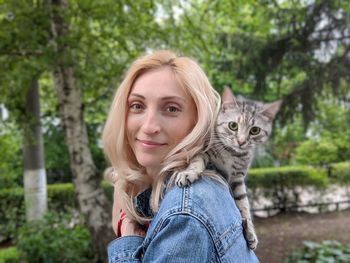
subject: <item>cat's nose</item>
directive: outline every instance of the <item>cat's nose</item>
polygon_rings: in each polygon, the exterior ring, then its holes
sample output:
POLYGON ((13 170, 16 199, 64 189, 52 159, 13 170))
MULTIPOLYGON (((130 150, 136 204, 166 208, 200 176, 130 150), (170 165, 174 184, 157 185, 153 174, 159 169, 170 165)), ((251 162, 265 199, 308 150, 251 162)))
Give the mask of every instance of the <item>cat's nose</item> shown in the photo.
POLYGON ((240 146, 244 145, 246 142, 246 140, 242 139, 238 139, 237 141, 239 145, 240 146))

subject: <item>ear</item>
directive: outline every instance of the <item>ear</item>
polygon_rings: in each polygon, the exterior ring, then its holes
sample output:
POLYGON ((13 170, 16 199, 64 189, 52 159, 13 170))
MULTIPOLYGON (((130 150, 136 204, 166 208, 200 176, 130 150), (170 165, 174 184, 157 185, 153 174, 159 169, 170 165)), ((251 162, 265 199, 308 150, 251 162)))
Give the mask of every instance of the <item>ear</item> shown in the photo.
POLYGON ((230 109, 238 108, 238 105, 234 96, 230 88, 226 86, 225 85, 224 90, 222 96, 222 111, 224 111, 230 109))
POLYGON ((269 121, 273 121, 273 120, 277 114, 283 102, 283 100, 279 100, 271 103, 264 104, 263 108, 261 112, 261 113, 266 116, 271 120, 269 121))

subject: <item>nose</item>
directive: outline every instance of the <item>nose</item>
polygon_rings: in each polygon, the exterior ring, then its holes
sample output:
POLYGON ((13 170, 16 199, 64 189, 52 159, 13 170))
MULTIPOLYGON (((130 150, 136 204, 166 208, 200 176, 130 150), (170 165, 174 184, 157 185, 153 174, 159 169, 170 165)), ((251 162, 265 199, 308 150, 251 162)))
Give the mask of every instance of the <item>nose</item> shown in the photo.
POLYGON ((157 116, 157 113, 153 111, 149 111, 145 117, 142 127, 142 131, 147 134, 154 134, 159 133, 161 128, 160 123, 159 116, 157 116))
POLYGON ((239 138, 238 137, 237 142, 239 145, 240 146, 244 145, 246 142, 245 138, 239 138))

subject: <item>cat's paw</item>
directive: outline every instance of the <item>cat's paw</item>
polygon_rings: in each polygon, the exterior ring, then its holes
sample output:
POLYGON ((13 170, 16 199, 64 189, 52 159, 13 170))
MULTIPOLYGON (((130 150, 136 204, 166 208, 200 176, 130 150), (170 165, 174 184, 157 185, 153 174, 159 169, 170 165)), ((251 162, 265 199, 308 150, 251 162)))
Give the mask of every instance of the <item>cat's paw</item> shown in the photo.
POLYGON ((192 184, 193 182, 199 178, 199 173, 193 170, 187 170, 179 172, 178 172, 175 177, 175 182, 177 186, 182 187, 188 186, 192 184))
POLYGON ((254 250, 256 249, 258 244, 258 240, 257 236, 255 232, 254 226, 251 220, 246 220, 248 219, 243 218, 243 230, 246 241, 248 245, 249 249, 254 250))

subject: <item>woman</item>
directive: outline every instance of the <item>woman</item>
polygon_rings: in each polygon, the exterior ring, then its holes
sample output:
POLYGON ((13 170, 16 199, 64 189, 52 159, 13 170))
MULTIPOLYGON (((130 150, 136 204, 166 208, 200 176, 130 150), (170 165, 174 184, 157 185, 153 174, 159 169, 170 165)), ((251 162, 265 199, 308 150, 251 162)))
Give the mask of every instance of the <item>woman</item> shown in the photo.
POLYGON ((210 84, 202 69, 192 60, 186 57, 176 56, 172 51, 157 51, 152 54, 141 57, 132 64, 116 94, 103 132, 103 141, 106 154, 110 161, 115 172, 115 191, 113 211, 113 226, 118 238, 111 243, 108 248, 109 262, 254 262, 258 262, 254 253, 247 247, 242 230, 242 219, 226 184, 214 170, 207 170, 192 186, 180 188, 173 185, 175 171, 185 168, 192 157, 202 151, 207 140, 213 129, 220 102, 219 97, 210 84))

